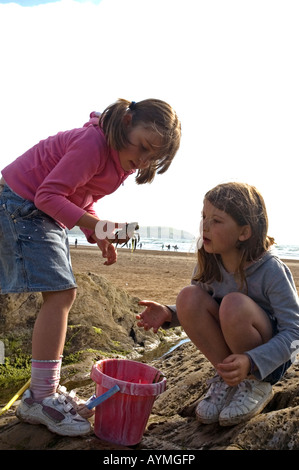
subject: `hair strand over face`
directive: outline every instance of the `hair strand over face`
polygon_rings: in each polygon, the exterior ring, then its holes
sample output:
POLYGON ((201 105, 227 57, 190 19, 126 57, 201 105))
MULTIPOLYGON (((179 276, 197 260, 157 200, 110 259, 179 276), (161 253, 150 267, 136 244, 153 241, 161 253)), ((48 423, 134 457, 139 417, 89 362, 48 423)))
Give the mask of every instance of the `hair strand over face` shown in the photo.
POLYGON ((129 144, 128 135, 128 126, 125 121, 125 117, 129 112, 131 116, 131 128, 140 125, 152 130, 161 137, 162 145, 158 150, 156 158, 148 168, 144 169, 138 170, 136 178, 137 185, 152 182, 156 174, 162 174, 166 172, 179 148, 181 135, 181 125, 175 112, 170 105, 161 100, 155 99, 148 99, 138 102, 134 102, 134 106, 129 107, 132 102, 122 99, 118 99, 115 103, 107 107, 103 112, 100 118, 100 125, 103 130, 109 146, 118 151, 125 148, 129 144))

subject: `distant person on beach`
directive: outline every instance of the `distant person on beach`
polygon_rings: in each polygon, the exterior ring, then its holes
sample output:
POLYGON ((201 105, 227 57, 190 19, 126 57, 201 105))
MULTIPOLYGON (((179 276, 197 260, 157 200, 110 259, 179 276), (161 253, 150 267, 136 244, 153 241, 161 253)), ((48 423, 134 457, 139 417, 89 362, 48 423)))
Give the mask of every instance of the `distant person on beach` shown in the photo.
MULTIPOLYGON (((90 119, 83 127, 59 133, 40 142, 2 170, 0 201, 0 282, 2 294, 14 292, 42 292, 43 302, 34 327, 32 342, 31 388, 25 392, 16 413, 19 418, 27 422, 44 424, 53 432, 63 435, 74 436, 86 434, 90 431, 90 424, 86 417, 86 407, 75 410, 70 404, 70 395, 58 394, 61 365, 67 326, 68 314, 75 299, 77 286, 71 266, 68 240, 65 228, 80 227, 90 243, 98 244, 107 265, 115 264, 117 257, 113 234, 107 227, 120 228, 122 224, 99 220, 93 204, 103 197, 114 192, 128 176, 136 172, 136 184, 152 183, 156 173, 161 174, 167 171, 180 145, 181 127, 175 111, 164 101, 150 98, 136 103, 120 99, 104 110, 102 114, 91 112, 90 119)), ((127 234, 122 242, 128 239, 127 234)))
POLYGON ((181 325, 191 340, 213 365, 216 371, 209 390, 196 407, 196 416, 201 423, 219 422, 222 426, 234 425, 249 419, 262 411, 273 396, 272 385, 280 380, 293 361, 293 356, 299 342, 299 302, 296 287, 290 270, 273 252, 274 239, 268 236, 268 219, 263 198, 254 187, 240 183, 219 184, 205 195, 202 216, 202 232, 198 249, 198 260, 190 286, 184 288, 177 297, 176 306, 166 306, 150 301, 140 301, 146 308, 137 318, 139 327, 157 332, 160 326, 164 328, 181 325))

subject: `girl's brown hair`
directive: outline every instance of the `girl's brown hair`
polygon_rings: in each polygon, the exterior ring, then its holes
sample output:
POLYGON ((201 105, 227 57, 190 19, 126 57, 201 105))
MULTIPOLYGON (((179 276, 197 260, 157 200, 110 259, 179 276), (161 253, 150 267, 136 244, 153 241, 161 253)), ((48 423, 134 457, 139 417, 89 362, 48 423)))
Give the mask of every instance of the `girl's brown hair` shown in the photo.
MULTIPOLYGON (((251 228, 251 236, 246 240, 238 243, 238 248, 240 252, 240 262, 235 275, 239 278, 241 286, 246 283, 245 274, 245 264, 258 259, 264 253, 275 243, 273 238, 268 236, 268 218, 265 203, 263 198, 257 189, 253 186, 243 183, 232 182, 221 184, 212 189, 206 193, 205 199, 218 209, 223 211, 230 215, 239 226, 249 225, 251 228)), ((219 254, 208 254, 202 246, 198 251, 198 269, 194 276, 194 280, 204 282, 221 281, 222 279, 220 268, 221 258, 219 254)))
POLYGON ((161 136, 162 142, 155 159, 149 167, 145 169, 138 170, 135 181, 139 184, 149 183, 153 181, 156 173, 161 174, 166 172, 179 148, 181 135, 181 125, 175 112, 172 107, 162 100, 154 99, 148 99, 135 103, 123 99, 119 99, 113 104, 107 107, 101 115, 99 123, 104 133, 108 143, 111 147, 118 151, 124 148, 129 144, 128 135, 128 127, 125 123, 125 115, 131 112, 132 119, 131 123, 132 127, 139 125, 150 128, 161 136))

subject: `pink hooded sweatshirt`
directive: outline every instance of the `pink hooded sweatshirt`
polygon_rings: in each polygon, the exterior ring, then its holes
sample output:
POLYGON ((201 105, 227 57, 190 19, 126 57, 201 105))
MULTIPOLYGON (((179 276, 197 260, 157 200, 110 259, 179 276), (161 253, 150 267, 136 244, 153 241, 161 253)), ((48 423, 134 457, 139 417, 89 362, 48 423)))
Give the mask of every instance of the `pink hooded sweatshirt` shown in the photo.
MULTIPOLYGON (((86 212, 95 215, 94 203, 106 195, 113 193, 133 171, 124 171, 121 166, 118 153, 107 145, 105 137, 99 126, 97 114, 93 112, 90 116, 90 121, 80 128, 62 132, 41 141, 2 170, 3 177, 10 188, 21 197, 34 202, 37 208, 49 215, 64 227, 71 229, 86 212)), ((82 229, 90 243, 94 243, 91 230, 82 229)))

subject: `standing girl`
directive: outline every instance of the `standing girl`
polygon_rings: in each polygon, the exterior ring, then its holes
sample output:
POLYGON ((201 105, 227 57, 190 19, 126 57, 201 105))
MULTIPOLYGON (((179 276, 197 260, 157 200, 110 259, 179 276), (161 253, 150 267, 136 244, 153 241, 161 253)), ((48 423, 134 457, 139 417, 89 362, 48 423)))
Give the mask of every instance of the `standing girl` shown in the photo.
POLYGON ((90 431, 90 423, 75 412, 63 396, 56 393, 60 377, 61 360, 66 334, 68 314, 75 299, 76 285, 71 266, 68 241, 65 229, 79 226, 85 234, 89 242, 97 244, 106 260, 104 264, 109 265, 116 261, 116 251, 103 230, 95 230, 99 221, 94 208, 94 203, 106 195, 114 192, 129 175, 137 171, 136 182, 140 184, 151 182, 157 173, 164 173, 169 167, 179 147, 181 134, 180 123, 174 110, 164 101, 153 99, 144 100, 136 103, 121 99, 104 110, 100 117, 95 113, 91 113, 91 120, 81 128, 59 133, 40 142, 2 170, 0 202, 0 279, 1 293, 18 292, 42 292, 43 303, 34 327, 32 343, 32 368, 30 389, 24 395, 16 414, 19 418, 28 422, 45 424, 50 430, 59 434, 76 436, 90 431))
POLYGON ((179 322, 191 340, 215 367, 216 374, 207 393, 197 406, 196 413, 198 420, 204 423, 218 422, 224 426, 237 424, 252 417, 261 411, 273 396, 272 385, 280 380, 290 365, 294 347, 299 339, 299 301, 295 285, 288 267, 275 256, 270 248, 275 241, 267 235, 268 223, 265 205, 262 197, 254 187, 239 183, 228 183, 219 185, 207 193, 204 197, 201 245, 198 250, 198 263, 190 286, 186 287, 179 293, 175 308, 162 306, 154 302, 140 302, 147 307, 139 317, 139 326, 156 331, 166 321, 171 326, 175 324, 176 313, 179 322))

